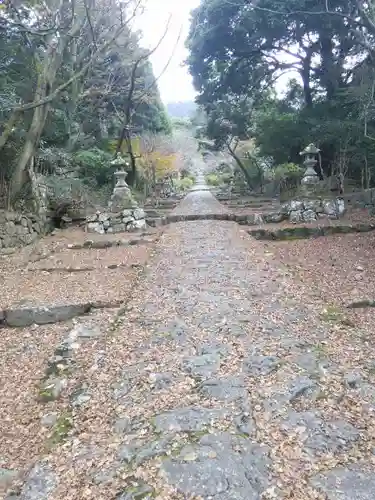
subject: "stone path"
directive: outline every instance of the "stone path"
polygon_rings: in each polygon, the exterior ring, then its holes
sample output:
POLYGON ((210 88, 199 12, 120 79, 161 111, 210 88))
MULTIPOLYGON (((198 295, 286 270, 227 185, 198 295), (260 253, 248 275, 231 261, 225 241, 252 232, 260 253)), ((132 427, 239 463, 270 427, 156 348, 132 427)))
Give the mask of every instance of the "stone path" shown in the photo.
MULTIPOLYGON (((288 295, 281 274, 270 280, 269 270, 253 251, 252 245, 257 245, 235 222, 197 221, 175 224, 167 229, 160 242, 158 253, 130 304, 118 330, 97 362, 96 369, 87 374, 85 392, 91 395, 75 408, 76 435, 69 445, 62 446, 45 461, 36 465, 17 498, 21 500, 70 498, 131 499, 195 499, 234 500, 289 499, 369 500, 374 498, 375 485, 373 412, 375 408, 375 386, 328 357, 324 351, 325 327, 316 323, 312 312, 288 295), (366 405, 367 417, 346 406, 346 397, 358 399, 356 408, 366 405)), ((174 213, 182 214, 226 211, 207 191, 194 191, 185 198, 174 213)))

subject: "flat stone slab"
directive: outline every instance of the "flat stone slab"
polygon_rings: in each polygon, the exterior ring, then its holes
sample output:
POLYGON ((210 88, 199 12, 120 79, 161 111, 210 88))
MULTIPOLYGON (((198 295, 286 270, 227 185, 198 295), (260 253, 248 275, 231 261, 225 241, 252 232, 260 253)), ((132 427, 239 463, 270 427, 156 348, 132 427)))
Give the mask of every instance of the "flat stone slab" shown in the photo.
POLYGON ((44 463, 37 463, 32 469, 28 475, 19 496, 16 496, 17 500, 38 500, 52 498, 53 492, 57 486, 57 477, 48 464, 44 463))
POLYGON ((204 498, 212 498, 223 500, 259 500, 261 494, 269 486, 269 470, 270 462, 267 448, 251 442, 245 438, 227 433, 207 434, 200 439, 198 443, 185 446, 176 458, 165 460, 161 466, 167 481, 171 484, 180 492, 190 498, 197 496, 204 498))
POLYGON ((278 388, 277 388, 272 396, 264 402, 266 410, 271 411, 277 411, 287 404, 292 404, 302 399, 311 399, 313 402, 319 392, 319 386, 312 378, 305 376, 298 376, 293 379, 290 382, 282 391, 278 388))
POLYGON ((227 411, 219 409, 212 409, 188 407, 174 410, 157 415, 154 419, 154 423, 156 432, 174 431, 177 432, 194 432, 203 430, 215 421, 223 419, 228 415, 227 411))
POLYGON ((212 379, 208 380, 201 385, 201 392, 206 396, 212 397, 219 400, 228 401, 233 401, 246 398, 247 394, 243 378, 239 377, 229 377, 227 378, 222 378, 212 379))
POLYGON ((254 376, 267 375, 271 373, 277 369, 280 363, 280 359, 274 356, 270 356, 254 355, 256 356, 251 356, 246 359, 243 364, 244 368, 244 371, 250 375, 254 376))
POLYGON ((319 474, 313 477, 310 482, 318 491, 326 495, 327 500, 373 500, 375 489, 375 471, 370 469, 363 463, 359 463, 346 467, 338 467, 324 473, 319 474))
POLYGON ((314 454, 336 453, 347 449, 360 438, 360 434, 359 430, 349 423, 343 420, 338 420, 326 422, 323 420, 319 412, 310 411, 302 412, 297 412, 292 410, 288 412, 288 416, 282 423, 281 428, 288 433, 295 431, 299 433, 301 439, 304 443, 304 448, 307 453, 314 454))
POLYGON ((93 302, 65 304, 38 305, 34 306, 29 304, 25 305, 15 306, 8 308, 0 312, 0 324, 10 327, 24 327, 36 324, 41 325, 50 324, 67 321, 75 317, 84 315, 95 309, 99 309, 119 307, 124 302, 121 300, 115 300, 110 302, 97 301, 93 302))
POLYGON ((69 320, 75 317, 89 313, 93 305, 87 303, 81 304, 52 305, 40 306, 21 306, 7 309, 3 311, 5 325, 11 327, 23 327, 35 324, 41 325, 55 323, 69 320))
POLYGON ((183 360, 183 367, 186 371, 194 376, 207 377, 211 377, 214 373, 218 371, 220 367, 220 356, 216 353, 208 353, 197 356, 190 357, 183 360))

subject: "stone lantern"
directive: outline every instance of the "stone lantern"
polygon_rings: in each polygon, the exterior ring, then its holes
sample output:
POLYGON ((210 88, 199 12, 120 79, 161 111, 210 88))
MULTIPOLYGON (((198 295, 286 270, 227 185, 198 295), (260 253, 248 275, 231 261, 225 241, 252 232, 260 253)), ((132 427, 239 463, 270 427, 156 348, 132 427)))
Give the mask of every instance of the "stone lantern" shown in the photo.
POLYGON ((312 142, 299 154, 305 158, 303 163, 306 168, 306 170, 301 181, 302 186, 308 187, 316 185, 319 181, 319 178, 314 168, 317 163, 316 157, 320 151, 312 142))
POLYGON ((115 166, 119 169, 114 173, 114 175, 116 182, 109 204, 109 207, 112 212, 120 211, 124 209, 135 208, 138 206, 132 195, 131 191, 129 187, 126 182, 126 178, 129 172, 124 168, 129 166, 129 165, 119 152, 115 158, 115 159, 111 161, 111 166, 115 166))

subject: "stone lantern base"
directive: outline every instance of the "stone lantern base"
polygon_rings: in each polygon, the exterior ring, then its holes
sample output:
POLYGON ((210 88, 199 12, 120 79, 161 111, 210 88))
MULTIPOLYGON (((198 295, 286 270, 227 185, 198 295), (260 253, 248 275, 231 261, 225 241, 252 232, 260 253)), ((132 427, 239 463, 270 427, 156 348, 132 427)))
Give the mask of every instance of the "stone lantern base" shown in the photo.
POLYGON ((129 187, 115 187, 112 195, 108 204, 108 207, 111 212, 119 212, 125 209, 134 209, 138 207, 138 204, 134 198, 129 187))

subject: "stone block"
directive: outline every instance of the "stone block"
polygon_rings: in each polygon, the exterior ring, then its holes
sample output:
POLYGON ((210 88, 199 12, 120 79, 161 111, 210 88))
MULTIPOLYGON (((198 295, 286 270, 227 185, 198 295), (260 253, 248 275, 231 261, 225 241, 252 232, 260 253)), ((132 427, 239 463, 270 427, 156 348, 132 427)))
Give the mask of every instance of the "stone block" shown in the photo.
POLYGON ((87 228, 87 232, 92 233, 97 233, 101 234, 105 232, 104 231, 102 224, 98 222, 89 222, 86 227, 87 228))
POLYGON ((303 220, 302 215, 302 211, 300 210, 294 210, 290 212, 289 217, 290 222, 295 223, 301 222, 303 220))
POLYGON ((40 306, 32 306, 28 305, 24 306, 15 306, 4 310, 5 322, 8 326, 15 327, 23 327, 35 324, 41 325, 54 323, 62 321, 66 321, 75 317, 88 313, 91 308, 91 304, 68 304, 64 305, 40 306))
POLYGON ((145 219, 140 219, 142 220, 134 220, 134 221, 127 224, 126 228, 128 231, 145 229, 147 228, 145 219))
POLYGON ((304 222, 312 222, 316 220, 317 218, 316 212, 312 209, 307 209, 309 210, 305 210, 302 214, 302 218, 304 222))
POLYGON ((133 216, 135 220, 145 219, 146 217, 145 211, 141 208, 138 208, 133 211, 133 216))
POLYGON ((115 233, 125 232, 126 230, 126 225, 122 223, 120 224, 114 224, 112 227, 112 232, 115 233))

